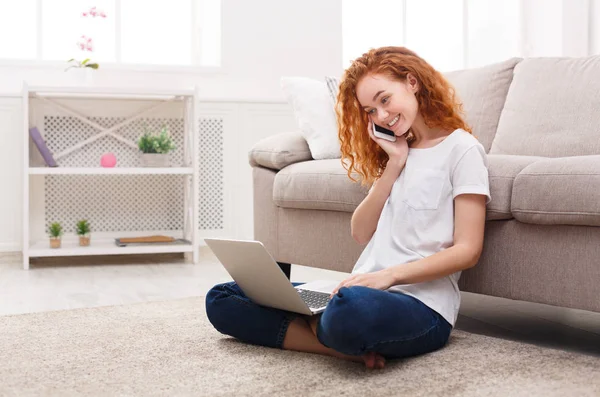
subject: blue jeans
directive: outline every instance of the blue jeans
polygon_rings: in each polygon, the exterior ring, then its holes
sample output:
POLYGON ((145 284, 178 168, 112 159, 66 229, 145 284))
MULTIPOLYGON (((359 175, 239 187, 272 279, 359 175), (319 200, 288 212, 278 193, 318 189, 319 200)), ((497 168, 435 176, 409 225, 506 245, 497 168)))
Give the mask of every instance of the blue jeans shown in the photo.
MULTIPOLYGON (((399 358, 419 355, 439 349, 447 343, 452 327, 442 316, 415 298, 404 294, 379 290, 360 286, 342 287, 329 302, 325 310, 320 316, 317 326, 317 338, 324 345, 347 355, 362 355, 368 352, 375 352, 387 358, 399 358)), ((243 293, 235 282, 215 285, 206 295, 206 311, 209 320, 218 331, 248 343, 281 349, 289 323, 298 317, 307 318, 300 314, 262 306, 254 303, 243 293)), ((292 283, 296 286, 303 283, 292 283)))

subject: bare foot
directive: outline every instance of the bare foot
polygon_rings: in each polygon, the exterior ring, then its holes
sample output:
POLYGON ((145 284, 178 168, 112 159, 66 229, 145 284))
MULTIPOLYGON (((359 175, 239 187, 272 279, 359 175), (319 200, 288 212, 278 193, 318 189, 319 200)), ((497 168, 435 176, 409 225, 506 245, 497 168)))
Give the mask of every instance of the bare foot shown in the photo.
MULTIPOLYGON (((354 356, 346 355, 338 352, 334 352, 335 356, 344 359, 351 361, 358 362, 363 362, 367 368, 374 369, 380 369, 384 368, 386 361, 384 357, 374 352, 369 352, 361 356, 354 356)), ((305 319, 316 336, 317 331, 316 329, 319 316, 312 316, 305 319)))
POLYGON ((370 369, 383 369, 385 365, 386 361, 384 357, 374 352, 369 352, 361 356, 356 356, 346 355, 335 351, 334 356, 343 359, 355 362, 364 362, 365 366, 370 369))
POLYGON ((384 357, 374 352, 369 352, 364 355, 360 357, 364 362, 367 368, 374 369, 383 369, 385 365, 386 361, 384 357))

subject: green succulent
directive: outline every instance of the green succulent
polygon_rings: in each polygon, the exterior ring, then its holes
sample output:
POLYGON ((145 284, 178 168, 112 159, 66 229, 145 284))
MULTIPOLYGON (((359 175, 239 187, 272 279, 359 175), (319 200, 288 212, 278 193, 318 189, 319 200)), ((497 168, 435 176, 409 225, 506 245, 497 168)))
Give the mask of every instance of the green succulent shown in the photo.
POLYGON ((140 150, 144 153, 157 153, 162 154, 170 152, 176 148, 169 133, 166 125, 163 125, 159 133, 153 133, 149 132, 146 128, 144 133, 139 139, 137 143, 140 150))
POLYGON ((76 227, 76 231, 77 235, 83 236, 89 234, 91 230, 89 222, 86 220, 81 220, 77 222, 76 227))
POLYGON ((48 232, 50 236, 50 237, 55 238, 62 236, 63 232, 63 230, 61 224, 57 222, 53 222, 49 227, 48 232))

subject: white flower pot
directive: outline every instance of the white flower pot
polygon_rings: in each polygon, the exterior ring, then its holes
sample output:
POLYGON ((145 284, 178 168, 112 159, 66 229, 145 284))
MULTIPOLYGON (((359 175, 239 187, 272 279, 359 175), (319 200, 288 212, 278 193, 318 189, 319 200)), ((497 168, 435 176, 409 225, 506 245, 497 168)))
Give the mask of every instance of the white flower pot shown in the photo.
POLYGON ((167 153, 141 153, 141 162, 142 166, 147 167, 170 167, 170 155, 167 153))
POLYGON ((85 86, 92 86, 94 83, 94 73, 97 72, 93 69, 88 67, 81 68, 77 67, 73 67, 66 71, 69 75, 73 77, 75 84, 85 86))

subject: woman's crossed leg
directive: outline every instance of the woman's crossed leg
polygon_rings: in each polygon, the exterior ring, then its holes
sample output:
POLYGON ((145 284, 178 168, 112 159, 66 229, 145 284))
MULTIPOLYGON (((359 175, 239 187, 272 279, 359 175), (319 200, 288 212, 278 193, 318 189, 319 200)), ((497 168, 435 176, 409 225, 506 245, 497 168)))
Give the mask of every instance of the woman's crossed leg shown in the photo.
POLYGON ((450 325, 436 313, 414 298, 404 295, 362 287, 343 288, 332 298, 323 314, 319 316, 305 316, 282 310, 265 307, 254 303, 243 293, 237 283, 218 284, 210 290, 206 299, 207 316, 218 331, 249 343, 277 348, 323 354, 365 363, 368 368, 383 368, 386 358, 396 358, 425 353, 437 349, 445 344, 451 329, 450 325))

